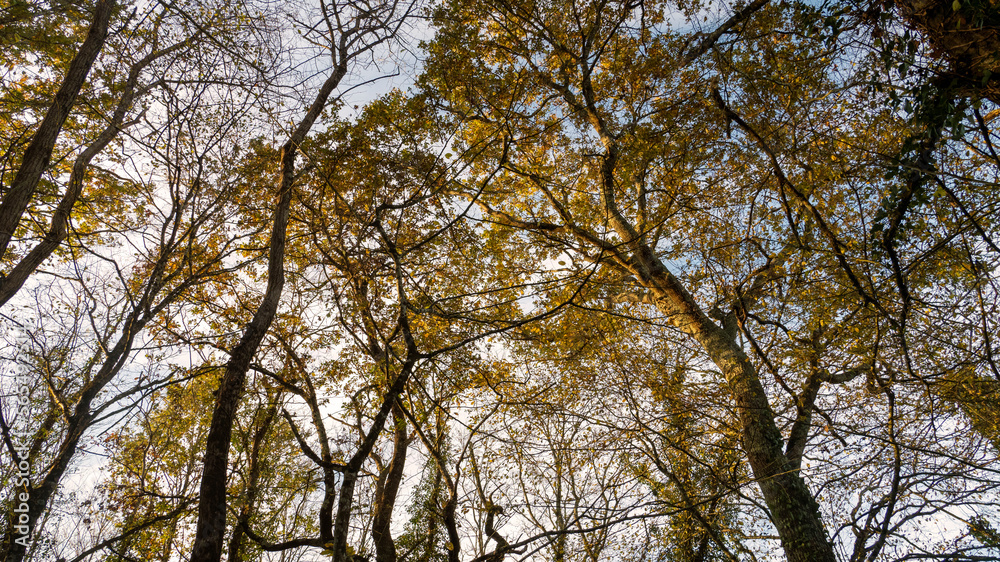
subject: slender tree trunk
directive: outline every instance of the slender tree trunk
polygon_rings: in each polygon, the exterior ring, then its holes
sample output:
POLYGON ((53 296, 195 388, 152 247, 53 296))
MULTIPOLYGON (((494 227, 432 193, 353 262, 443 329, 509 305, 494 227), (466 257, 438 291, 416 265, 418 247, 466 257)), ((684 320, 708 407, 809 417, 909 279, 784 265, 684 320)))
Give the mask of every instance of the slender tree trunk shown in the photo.
POLYGON ((253 437, 249 461, 250 465, 246 488, 244 494, 244 502, 241 508, 239 519, 239 523, 233 531, 228 550, 228 562, 242 562, 242 547, 245 534, 243 526, 248 524, 254 510, 257 497, 259 491, 258 486, 261 470, 260 456, 264 439, 272 424, 277 412, 277 397, 273 402, 269 405, 260 424, 253 437))
POLYGON ((245 386, 246 376, 250 363, 276 314, 284 283, 284 256, 291 202, 295 159, 298 148, 325 107, 330 96, 346 73, 346 61, 342 58, 332 75, 325 81, 306 115, 281 150, 281 173, 277 193, 278 201, 274 216, 269 248, 267 289, 261 303, 239 342, 233 350, 221 382, 206 443, 203 474, 201 482, 196 536, 192 548, 191 562, 217 562, 221 559, 226 527, 226 490, 229 452, 233 423, 245 386))
POLYGON ((395 425, 393 448, 393 456, 389 465, 381 476, 377 485, 375 507, 372 526, 372 535, 376 550, 376 562, 397 562, 397 554, 391 532, 391 520, 395 502, 403 475, 409 441, 407 434, 406 422, 398 404, 394 404, 393 411, 393 418, 395 425))
MULTIPOLYGON (((460 536, 458 532, 456 519, 458 466, 454 477, 451 476, 442 449, 444 442, 445 430, 439 414, 437 421, 437 432, 436 443, 432 443, 428 436, 422 431, 415 418, 410 413, 404 412, 409 418, 417 434, 434 460, 436 469, 436 477, 430 500, 432 507, 441 509, 441 518, 448 536, 447 554, 449 562, 459 562, 461 549, 460 536), (438 500, 440 489, 440 485, 443 480, 448 492, 448 496, 444 503, 440 504, 438 500)), ((429 540, 433 537, 433 529, 428 535, 429 540)))
MULTIPOLYGON (((99 371, 88 385, 82 389, 72 413, 67 419, 65 432, 58 450, 41 480, 38 484, 25 490, 27 496, 29 527, 34 531, 35 525, 58 488, 76 454, 80 440, 93 421, 95 415, 92 410, 93 402, 104 388, 124 366, 132 348, 135 335, 141 331, 147 320, 141 317, 140 311, 136 311, 127 319, 122 335, 108 354, 99 371)), ((9 519, 5 538, 3 558, 5 562, 21 562, 28 551, 26 545, 14 542, 19 535, 14 533, 14 519, 12 515, 9 519)))
POLYGON ((42 175, 50 160, 58 136, 86 80, 88 74, 105 43, 112 14, 117 4, 116 0, 98 0, 94 9, 94 16, 88 35, 71 62, 64 80, 43 120, 24 153, 21 164, 10 187, 0 203, 0 260, 4 257, 17 226, 34 193, 42 175))
POLYGON ((400 313, 400 323, 407 345, 407 358, 398 374, 386 393, 381 407, 374 417, 372 425, 360 446, 348 462, 342 473, 343 480, 333 530, 333 562, 347 562, 347 542, 354 490, 358 475, 364 461, 369 457, 390 413, 399 407, 397 402, 412 372, 416 359, 417 352, 405 315, 400 313))
MULTIPOLYGON (((333 540, 334 534, 333 530, 334 526, 334 507, 337 502, 336 481, 336 474, 332 466, 325 464, 322 468, 323 474, 323 497, 318 514, 320 539, 324 545, 333 540)), ((324 459, 328 464, 330 459, 324 459)))
MULTIPOLYGON (((433 539, 438 533, 438 518, 435 513, 431 512, 426 518, 427 524, 426 540, 423 550, 422 558, 429 559, 434 553, 435 544, 433 539)), ((434 478, 430 494, 428 496, 427 505, 437 508, 442 490, 443 479, 441 475, 441 471, 435 466, 434 478)))

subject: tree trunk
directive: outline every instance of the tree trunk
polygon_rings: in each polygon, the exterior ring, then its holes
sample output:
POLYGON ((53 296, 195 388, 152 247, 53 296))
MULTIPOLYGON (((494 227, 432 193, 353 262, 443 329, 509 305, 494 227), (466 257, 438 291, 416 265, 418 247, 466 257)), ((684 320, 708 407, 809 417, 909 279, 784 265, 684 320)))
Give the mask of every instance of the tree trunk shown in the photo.
POLYGON ((393 539, 391 535, 391 520, 394 506, 403 474, 409 442, 405 419, 397 403, 393 406, 393 418, 395 425, 393 448, 393 455, 389 465, 377 484, 375 510, 372 526, 372 535, 376 550, 376 562, 397 562, 397 555, 393 539))
POLYGON ((403 391, 415 364, 417 353, 405 315, 400 313, 400 323, 407 345, 407 358, 392 384, 386 392, 382 405, 374 417, 372 425, 358 449, 348 462, 342 473, 343 483, 341 489, 333 531, 333 562, 347 562, 347 538, 353 502, 353 494, 358 474, 364 461, 369 457, 390 413, 399 408, 397 401, 403 391))
POLYGON ((226 527, 226 490, 229 450, 234 419, 245 387, 246 376, 250 363, 276 314, 284 282, 284 256, 291 202, 296 152, 324 108, 331 94, 346 73, 346 60, 342 59, 340 64, 322 86, 309 110, 281 151, 281 175, 277 192, 278 203, 275 211, 269 249, 267 289, 260 305, 238 344, 233 350, 220 386, 207 439, 199 503, 197 529, 190 562, 220 562, 226 527))
MULTIPOLYGON (((818 505, 794 466, 783 453, 783 440, 765 392, 754 367, 735 338, 735 329, 727 330, 714 323, 704 312, 684 286, 668 271, 649 245, 644 242, 632 223, 625 219, 617 205, 615 180, 620 149, 618 142, 607 130, 599 112, 592 101, 580 109, 587 113, 605 148, 601 170, 601 193, 604 212, 609 224, 623 241, 631 254, 627 268, 636 278, 655 295, 657 306, 675 327, 697 340, 727 380, 729 391, 735 402, 740 420, 743 447, 776 527, 789 562, 835 562, 836 558, 820 517, 818 505)), ((584 81, 584 92, 590 90, 589 81, 584 81)))
POLYGON ((646 248, 645 260, 650 266, 653 284, 658 295, 658 308, 670 317, 673 324, 696 339, 703 347, 726 378, 740 418, 742 443, 752 469, 779 534, 786 556, 790 562, 835 562, 836 558, 820 517, 818 505, 792 462, 783 453, 783 439, 775 423, 773 411, 753 365, 735 340, 706 316, 683 287, 646 248))
POLYGON ((228 562, 242 562, 242 546, 245 533, 242 525, 248 524, 253 513, 259 489, 258 485, 260 477, 261 467, 260 455, 264 440, 272 424, 277 412, 277 396, 268 407, 263 419, 253 437, 249 461, 249 471, 246 488, 244 494, 244 502, 240 512, 239 523, 234 530, 228 548, 228 562))
POLYGON ((34 193, 40 179, 51 158, 57 138, 97 57, 102 49, 106 40, 111 16, 116 6, 116 0, 98 0, 95 5, 93 21, 87 36, 70 65, 64 80, 43 120, 24 153, 21 164, 9 189, 0 203, 0 260, 4 257, 17 226, 34 193))

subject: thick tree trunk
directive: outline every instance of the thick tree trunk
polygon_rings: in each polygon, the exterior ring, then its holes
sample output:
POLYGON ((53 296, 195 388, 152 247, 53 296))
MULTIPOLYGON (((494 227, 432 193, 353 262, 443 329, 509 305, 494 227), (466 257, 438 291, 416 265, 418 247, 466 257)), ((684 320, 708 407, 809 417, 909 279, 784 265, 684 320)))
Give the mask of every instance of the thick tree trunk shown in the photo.
POLYGON ((654 294, 658 308, 667 316, 673 325, 699 342, 727 380, 729 391, 735 402, 740 420, 743 447, 780 537, 786 556, 790 562, 835 562, 835 556, 819 514, 818 505, 799 474, 796 464, 789 461, 783 451, 783 441, 767 396, 754 367, 736 340, 733 332, 717 325, 708 317, 683 285, 670 273, 648 245, 644 243, 633 225, 620 213, 616 201, 614 180, 618 156, 617 142, 604 132, 598 117, 593 117, 606 149, 602 170, 602 194, 605 212, 610 225, 625 242, 631 253, 627 267, 638 280, 654 294))
POLYGON ((615 180, 620 150, 617 140, 609 134, 602 118, 593 101, 588 78, 584 78, 584 91, 587 104, 581 108, 589 117, 605 148, 601 171, 601 193, 604 212, 609 224, 624 242, 630 253, 627 267, 636 278, 655 295, 657 305, 673 325, 699 342, 727 380, 729 391, 735 402, 740 420, 743 447, 780 537, 786 556, 790 562, 835 562, 836 558, 819 514, 819 507, 795 466, 783 453, 783 441, 767 396, 754 367, 735 338, 734 330, 727 330, 714 323, 704 312, 684 286, 671 274, 629 221, 622 215, 617 204, 615 180))
MULTIPOLYGON (((191 557, 191 562, 217 562, 221 559, 226 523, 226 491, 229 450, 234 419, 244 390, 247 370, 276 313, 284 281, 284 250, 286 231, 291 201, 290 181, 281 190, 272 233, 268 287, 261 305, 232 353, 221 382, 206 443, 203 474, 200 490, 198 527, 191 557)), ((293 165, 295 147, 286 144, 282 151, 283 167, 293 165)))
MULTIPOLYGON (((778 532, 787 557, 792 562, 835 562, 836 558, 820 517, 818 505, 796 469, 783 453, 783 441, 767 396, 754 367, 736 340, 733 331, 718 326, 707 316, 687 290, 666 268, 632 223, 625 219, 618 206, 616 180, 621 149, 619 137, 608 128, 608 120, 596 100, 588 51, 593 45, 584 37, 583 55, 578 59, 580 80, 578 93, 556 78, 540 74, 539 78, 562 97, 568 105, 588 120, 604 148, 599 178, 600 205, 609 225, 623 243, 617 244, 573 225, 569 210, 558 209, 574 233, 585 243, 595 245, 621 267, 636 277, 640 284, 652 292, 658 307, 677 328, 699 342, 725 377, 740 418, 743 447, 778 532)), ((737 16, 744 19, 764 4, 756 1, 737 16)), ((685 62, 690 64, 701 52, 696 49, 685 62)))
MULTIPOLYGON (((334 513, 334 507, 337 502, 336 481, 336 474, 333 468, 330 464, 325 464, 322 468, 323 472, 323 500, 320 506, 318 517, 319 521, 319 528, 320 540, 324 545, 333 541, 334 513)), ((328 463, 330 459, 323 459, 328 463)))
POLYGON ((669 316, 674 324, 699 342, 725 377, 740 417, 742 443, 752 470, 763 495, 789 561, 794 562, 835 562, 835 556, 819 514, 818 505, 798 472, 796 465, 784 455, 782 436, 775 423, 775 417, 755 369, 734 338, 713 322, 702 312, 691 296, 647 249, 646 263, 651 266, 650 271, 660 310, 669 316))
POLYGON ((94 16, 88 35, 71 62, 63 82, 43 120, 24 153, 21 164, 10 187, 0 203, 0 260, 4 257, 17 226, 34 193, 42 175, 50 160, 58 136, 85 82, 91 68, 105 43, 112 14, 117 4, 116 0, 98 0, 95 5, 94 16))

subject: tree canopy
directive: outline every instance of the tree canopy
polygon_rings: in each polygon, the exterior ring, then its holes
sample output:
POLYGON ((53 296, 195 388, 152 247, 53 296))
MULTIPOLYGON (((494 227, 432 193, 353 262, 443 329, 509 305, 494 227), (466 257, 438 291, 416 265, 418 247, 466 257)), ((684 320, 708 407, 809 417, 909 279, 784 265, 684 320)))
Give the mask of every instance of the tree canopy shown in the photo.
POLYGON ((753 1, 749 2, 562 0, 296 0, 285 2, 16 0, 0 10, 0 326, 3 542, 4 561, 332 560, 338 562, 988 560, 1000 559, 1000 356, 1000 204, 998 143, 1000 11, 990 2, 753 1))

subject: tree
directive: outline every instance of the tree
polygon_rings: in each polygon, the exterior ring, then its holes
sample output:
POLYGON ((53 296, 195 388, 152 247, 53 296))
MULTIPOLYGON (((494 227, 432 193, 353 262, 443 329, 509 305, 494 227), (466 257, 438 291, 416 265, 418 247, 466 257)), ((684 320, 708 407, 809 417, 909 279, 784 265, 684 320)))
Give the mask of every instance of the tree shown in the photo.
MULTIPOLYGON (((862 88, 881 61, 840 50, 851 41, 837 19, 801 5, 747 6, 713 32, 688 38, 665 25, 665 6, 578 2, 550 5, 499 2, 485 5, 453 3, 437 12, 438 35, 422 82, 464 126, 460 137, 467 146, 494 144, 478 156, 483 168, 503 167, 486 190, 465 192, 500 229, 519 229, 538 247, 557 247, 575 260, 597 264, 625 278, 622 297, 653 306, 678 330, 697 342, 718 370, 736 410, 742 446, 789 560, 835 558, 814 496, 800 476, 823 389, 865 379, 887 402, 888 438, 896 453, 889 490, 872 508, 882 527, 859 533, 856 543, 871 560, 881 553, 895 518, 901 524, 916 512, 901 507, 904 448, 915 454, 921 445, 902 443, 898 406, 895 384, 901 369, 918 381, 917 349, 932 341, 916 328, 914 268, 948 244, 956 229, 931 242, 906 233, 907 259, 902 233, 936 150, 942 124, 908 123, 874 106, 848 108, 847 100, 862 88), (878 246, 868 247, 872 224, 882 233, 878 246), (903 190, 899 206, 879 193, 903 190), (900 175, 885 179, 891 157, 900 175), (838 75, 839 65, 861 69, 838 75)), ((963 228, 983 225, 975 213, 963 228)), ((929 108, 935 98, 931 89, 922 104, 929 108)))
MULTIPOLYGON (((225 375, 221 381, 211 426, 206 443, 205 464, 200 493, 198 531, 192 550, 192 562, 216 561, 221 559, 226 518, 225 484, 227 479, 228 457, 233 421, 244 387, 250 363, 276 314, 284 283, 285 247, 295 171, 296 154, 314 124, 321 115, 335 90, 347 74, 355 60, 394 38, 400 27, 407 21, 410 9, 404 4, 393 2, 377 5, 320 2, 320 10, 326 31, 319 35, 327 44, 332 61, 332 70, 317 91, 313 101, 280 150, 280 167, 272 231, 269 243, 267 285, 263 298, 253 318, 247 325, 239 342, 231 351, 225 375)), ((344 555, 344 544, 335 545, 335 560, 344 555)))
MULTIPOLYGON (((643 27, 633 27, 635 6, 614 4, 568 5, 550 11, 541 7, 495 4, 476 11, 476 20, 496 22, 498 32, 481 35, 483 43, 463 53, 485 52, 519 71, 506 71, 506 78, 536 91, 547 100, 559 99, 569 117, 599 141, 584 148, 597 151, 584 166, 591 171, 582 181, 594 183, 584 191, 599 195, 594 200, 573 201, 559 179, 536 171, 538 160, 530 152, 545 149, 547 136, 557 143, 558 122, 554 120, 547 131, 534 126, 516 137, 516 142, 526 139, 527 159, 510 158, 505 164, 514 182, 547 201, 549 209, 535 214, 558 221, 526 219, 484 205, 484 212, 504 224, 538 232, 567 235, 566 248, 583 247, 585 259, 596 259, 635 277, 637 285, 649 291, 658 307, 676 327, 698 341, 725 376, 741 419, 742 443, 791 560, 831 560, 835 559, 819 516, 817 504, 780 447, 782 440, 768 399, 755 368, 736 340, 736 309, 728 313, 723 327, 713 321, 688 289, 668 269, 654 250, 659 240, 647 241, 647 220, 642 168, 632 172, 637 180, 628 177, 626 158, 633 137, 647 132, 638 120, 652 103, 652 85, 631 88, 610 75, 606 80, 604 69, 627 63, 625 51, 640 52, 658 46, 643 27), (637 203, 637 217, 628 220, 620 209, 621 188, 638 180, 638 191, 627 196, 637 203), (606 88, 625 88, 639 98, 622 100, 624 115, 615 115, 617 100, 606 88), (594 227, 578 220, 577 216, 598 219, 594 227), (562 14, 576 14, 575 20, 560 21, 562 14), (524 38, 518 30, 538 30, 524 38), (543 134, 539 145, 531 139, 543 134), (548 60, 539 60, 539 48, 548 60)), ((490 115, 490 110, 475 105, 471 109, 491 121, 518 116, 490 115)), ((458 28, 447 35, 469 37, 470 31, 458 28)), ((470 90, 471 97, 487 96, 480 89, 470 90)), ((486 108, 511 106, 498 100, 486 108)), ((478 10, 473 7, 455 6, 456 10, 478 10)), ((764 270, 759 278, 762 285, 769 271, 764 270)))
MULTIPOLYGON (((141 401, 150 392, 171 379, 172 373, 153 370, 152 376, 136 377, 129 383, 120 380, 123 371, 136 357, 139 348, 153 349, 142 339, 147 328, 161 322, 168 324, 170 315, 180 309, 180 300, 233 272, 223 263, 237 252, 236 241, 223 238, 218 230, 226 227, 215 213, 233 203, 225 192, 207 190, 196 175, 189 184, 179 182, 169 186, 170 201, 158 201, 154 192, 139 188, 126 200, 126 190, 138 187, 110 183, 119 201, 129 200, 142 210, 138 219, 131 213, 103 218, 133 220, 145 223, 147 229, 137 234, 134 260, 106 258, 122 240, 94 238, 93 245, 75 248, 67 279, 76 286, 76 301, 87 305, 70 307, 70 325, 62 324, 57 305, 49 316, 52 325, 19 326, 32 342, 33 352, 16 360, 35 359, 29 368, 36 371, 41 385, 35 392, 47 396, 37 418, 42 421, 33 437, 32 465, 44 468, 42 479, 27 491, 31 522, 36 521, 54 496, 79 449, 81 440, 92 427, 116 418, 124 402, 141 401), (95 260, 92 268, 80 254, 90 254, 95 260)), ((13 545, 14 532, 8 528, 6 560, 20 560, 26 550, 13 545)), ((50 287, 57 288, 64 282, 55 277, 50 287)), ((8 423, 29 423, 21 417, 8 423)), ((12 439, 5 428, 8 448, 12 439)))
MULTIPOLYGON (((3 262, 3 357, 39 384, 26 388, 4 377, 3 454, 19 455, 21 427, 31 426, 30 462, 47 475, 27 479, 36 529, 30 549, 7 558, 302 559, 480 562, 508 560, 975 560, 996 556, 996 386, 998 165, 991 57, 993 9, 985 5, 753 2, 743 3, 451 0, 434 6, 388 3, 160 3, 144 14, 120 7, 48 150, 50 155, 23 210, 14 209, 18 172, 94 19, 89 5, 17 2, 1 16, 0 44, 28 74, 7 68, 2 92, 3 194, 14 221, 3 262), (104 466, 86 496, 68 491, 74 467, 104 466), (383 77, 409 88, 371 93, 383 77), (930 517, 944 522, 939 533, 926 532, 930 517)), ((12 511, 23 491, 7 484, 3 497, 12 511)), ((0 478, 24 484, 10 468, 0 478)))
MULTIPOLYGON (((40 537, 42 515, 55 499, 91 430, 115 422, 163 385, 171 383, 175 370, 154 368, 129 380, 129 367, 144 347, 146 359, 163 359, 153 351, 173 329, 173 316, 183 310, 191 297, 221 282, 242 265, 239 235, 233 237, 223 215, 240 205, 238 192, 205 181, 223 159, 219 146, 242 118, 247 109, 236 104, 220 110, 208 101, 216 89, 210 80, 188 85, 181 77, 188 72, 208 74, 211 61, 199 60, 200 36, 216 31, 209 25, 192 32, 169 11, 155 8, 130 33, 114 40, 119 57, 97 74, 108 91, 95 87, 86 93, 94 108, 107 107, 106 123, 98 123, 96 140, 90 140, 68 173, 69 186, 54 210, 45 202, 27 208, 34 226, 50 220, 51 228, 40 243, 33 246, 4 279, 4 302, 15 295, 35 269, 48 259, 52 270, 33 282, 53 291, 55 307, 35 306, 42 314, 34 326, 5 314, 5 323, 28 337, 37 364, 26 367, 38 373, 38 409, 7 419, 10 424, 39 424, 31 436, 31 464, 42 473, 38 482, 25 488, 31 524, 40 537), (126 125, 142 130, 152 141, 119 142, 120 156, 102 162, 126 163, 130 154, 141 154, 149 171, 147 177, 127 177, 103 170, 92 172, 94 158, 121 134, 126 125), (61 296, 75 294, 75 301, 63 319, 61 296), (62 254, 54 252, 72 230, 71 242, 62 254), (137 112, 137 100, 141 100, 153 112, 137 112), (116 77, 116 69, 128 73, 124 83, 116 77), (70 225, 70 212, 76 207, 76 226, 70 225)), ((27 545, 16 543, 12 526, 5 531, 4 558, 10 561, 23 559, 27 545)), ((12 453, 12 438, 5 423, 5 443, 12 453)), ((220 80, 235 79, 234 74, 213 73, 220 80)), ((47 172, 58 178, 58 165, 47 172)))

